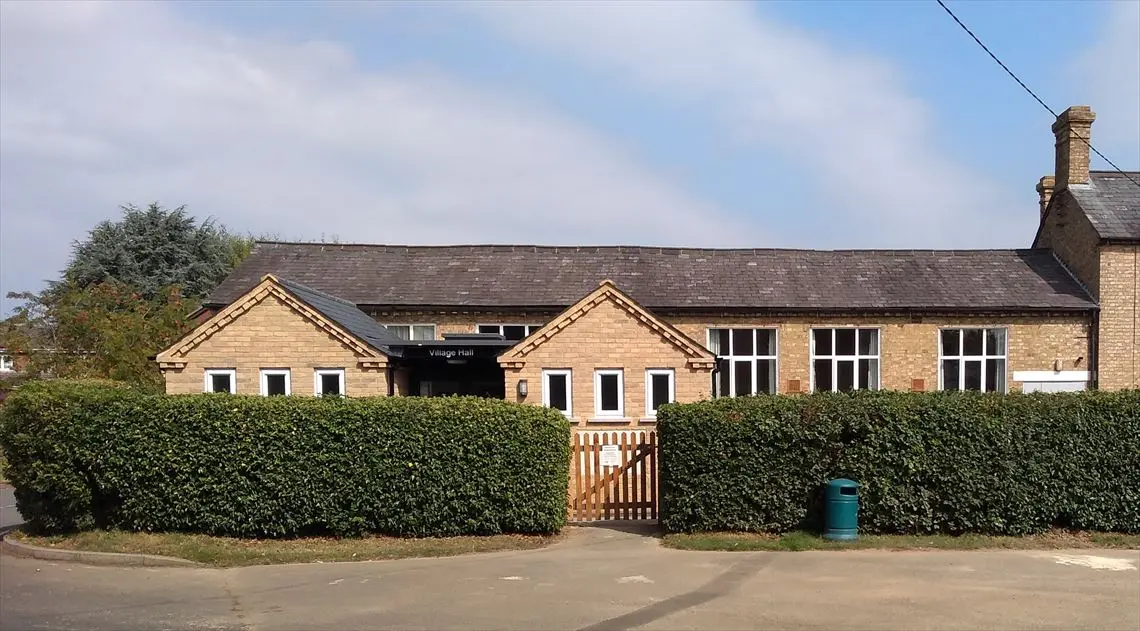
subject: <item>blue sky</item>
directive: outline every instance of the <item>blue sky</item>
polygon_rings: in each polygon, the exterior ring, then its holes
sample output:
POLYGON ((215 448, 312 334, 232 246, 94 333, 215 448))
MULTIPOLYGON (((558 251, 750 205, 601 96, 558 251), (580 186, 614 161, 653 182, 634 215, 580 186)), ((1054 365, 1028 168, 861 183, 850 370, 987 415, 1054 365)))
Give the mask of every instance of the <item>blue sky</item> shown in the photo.
MULTIPOLYGON (((1051 117, 998 68, 934 2, 850 2, 762 3, 255 3, 3 3, 0 23, 0 291, 37 289, 66 263, 70 243, 126 203, 186 204, 197 217, 213 216, 235 231, 297 239, 398 243, 475 242, 845 248, 968 248, 1029 246, 1036 224, 1035 181, 1053 170, 1051 117)), ((1050 105, 1090 104, 1098 114, 1092 142, 1124 169, 1140 169, 1140 2, 951 2, 950 7, 1050 105)))

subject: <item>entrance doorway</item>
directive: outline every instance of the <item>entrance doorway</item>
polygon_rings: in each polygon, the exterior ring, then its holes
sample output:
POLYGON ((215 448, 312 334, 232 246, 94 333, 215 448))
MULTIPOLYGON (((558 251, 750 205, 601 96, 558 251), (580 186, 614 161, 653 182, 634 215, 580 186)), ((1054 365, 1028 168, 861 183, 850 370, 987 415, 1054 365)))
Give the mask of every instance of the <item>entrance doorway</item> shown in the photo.
POLYGON ((394 348, 398 353, 393 361, 399 393, 414 396, 439 396, 466 395, 505 399, 505 372, 496 360, 499 353, 516 343, 496 334, 445 334, 443 340, 409 341, 394 348))

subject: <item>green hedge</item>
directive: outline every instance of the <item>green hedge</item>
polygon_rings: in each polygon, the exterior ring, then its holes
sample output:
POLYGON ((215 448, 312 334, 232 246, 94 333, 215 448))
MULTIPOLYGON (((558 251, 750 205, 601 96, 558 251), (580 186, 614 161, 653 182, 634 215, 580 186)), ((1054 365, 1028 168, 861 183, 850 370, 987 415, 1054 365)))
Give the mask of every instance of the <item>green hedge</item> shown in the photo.
POLYGON ((27 384, 11 395, 0 413, 0 443, 9 460, 7 475, 15 487, 19 510, 35 530, 51 533, 96 527, 148 531, 179 531, 243 537, 346 536, 375 533, 405 536, 555 532, 565 525, 570 426, 560 413, 544 408, 471 397, 350 399, 216 395, 145 395, 127 388, 63 381, 27 384))
POLYGON ((1021 395, 877 392, 721 399, 691 404, 665 406, 658 411, 663 525, 670 532, 733 530, 778 532, 801 528, 818 529, 822 524, 821 486, 830 479, 844 477, 861 482, 860 528, 871 533, 973 533, 1020 535, 1058 527, 1104 531, 1140 532, 1140 391, 1021 395))

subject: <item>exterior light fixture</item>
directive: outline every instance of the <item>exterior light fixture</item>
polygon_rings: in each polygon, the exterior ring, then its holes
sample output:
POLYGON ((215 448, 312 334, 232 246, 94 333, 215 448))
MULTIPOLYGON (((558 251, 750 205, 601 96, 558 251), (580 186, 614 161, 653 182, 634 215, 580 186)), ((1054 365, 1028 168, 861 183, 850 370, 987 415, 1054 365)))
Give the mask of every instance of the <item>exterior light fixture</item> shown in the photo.
POLYGON ((520 398, 526 398, 528 394, 528 384, 526 379, 520 379, 517 384, 517 393, 520 398))

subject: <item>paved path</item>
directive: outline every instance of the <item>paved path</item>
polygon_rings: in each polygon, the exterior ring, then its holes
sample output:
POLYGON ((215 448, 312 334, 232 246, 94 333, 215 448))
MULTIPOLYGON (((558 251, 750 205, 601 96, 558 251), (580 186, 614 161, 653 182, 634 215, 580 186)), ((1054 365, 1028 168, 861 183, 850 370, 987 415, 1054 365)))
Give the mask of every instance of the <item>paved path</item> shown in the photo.
POLYGON ((574 530, 566 542, 545 550, 436 559, 256 567, 225 570, 168 568, 113 568, 0 557, 0 627, 7 629, 560 629, 934 629, 1140 629, 1140 551, 1082 551, 703 553, 665 550, 653 539, 601 528, 574 530))
POLYGON ((13 488, 6 484, 0 484, 0 528, 22 523, 23 521, 16 509, 16 503, 13 488))

